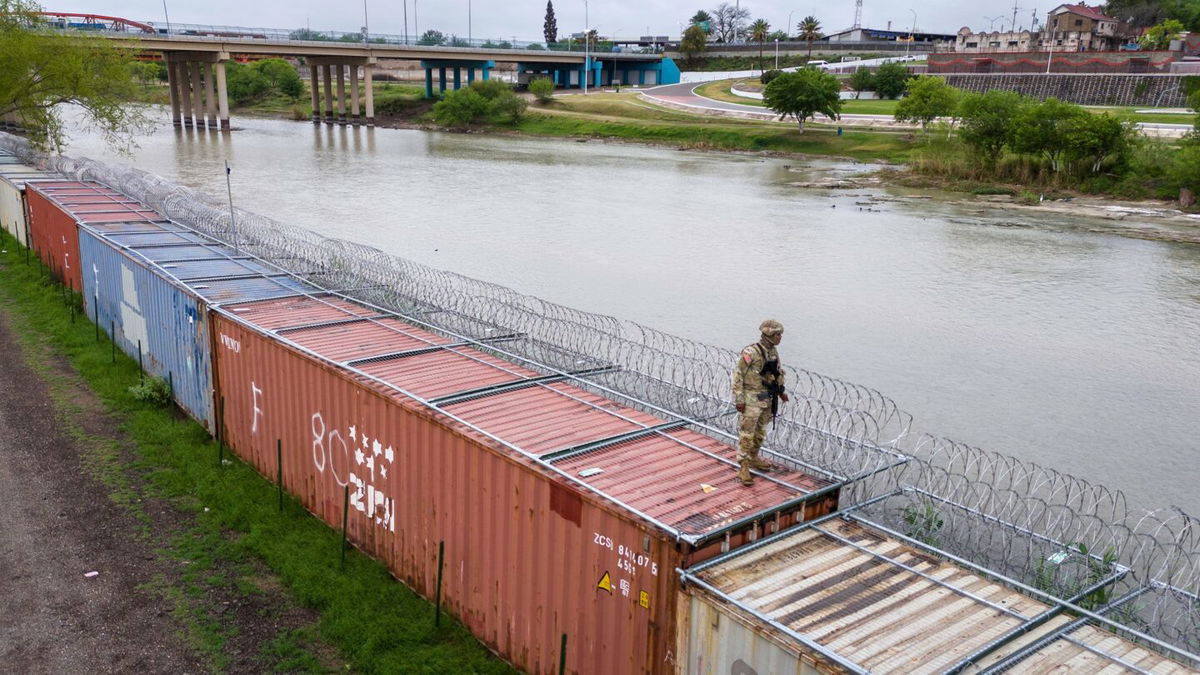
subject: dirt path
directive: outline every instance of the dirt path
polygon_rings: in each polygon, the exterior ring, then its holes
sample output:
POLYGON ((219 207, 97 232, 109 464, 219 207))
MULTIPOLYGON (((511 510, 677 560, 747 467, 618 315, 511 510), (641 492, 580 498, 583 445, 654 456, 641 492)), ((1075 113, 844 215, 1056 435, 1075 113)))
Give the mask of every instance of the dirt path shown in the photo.
MULTIPOLYGON (((216 560, 212 571, 253 584, 253 592, 238 592, 229 584, 206 588, 200 593, 182 580, 189 561, 169 552, 176 543, 196 536, 194 516, 149 493, 143 469, 134 468, 135 455, 115 420, 65 360, 41 344, 19 339, 6 299, 0 299, 0 617, 0 673, 157 673, 258 672, 276 670, 297 651, 279 654, 277 638, 311 630, 317 613, 299 607, 262 564, 244 560, 234 572, 232 563, 216 560)), ((304 638, 302 649, 316 651, 317 669, 342 669, 333 650, 304 638)))
POLYGON ((42 378, 27 365, 5 317, 0 313, 0 462, 0 596, 4 618, 0 625, 0 661, 7 672, 204 672, 201 657, 183 643, 165 605, 137 588, 162 572, 149 546, 137 538, 132 519, 109 499, 105 487, 90 478, 81 463, 82 449, 56 425, 55 405, 42 378))

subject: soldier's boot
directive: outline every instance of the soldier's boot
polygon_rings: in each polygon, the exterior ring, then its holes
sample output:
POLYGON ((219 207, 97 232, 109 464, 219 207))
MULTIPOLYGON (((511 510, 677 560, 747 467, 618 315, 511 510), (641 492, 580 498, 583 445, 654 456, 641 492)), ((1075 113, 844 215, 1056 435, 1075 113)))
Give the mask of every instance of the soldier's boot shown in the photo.
POLYGON ((748 486, 753 485, 753 477, 750 471, 750 460, 741 460, 739 463, 739 470, 737 476, 743 485, 748 486))
POLYGON ((749 462, 751 468, 760 471, 769 471, 772 469, 772 465, 768 462, 760 458, 758 452, 756 452, 751 455, 749 462))

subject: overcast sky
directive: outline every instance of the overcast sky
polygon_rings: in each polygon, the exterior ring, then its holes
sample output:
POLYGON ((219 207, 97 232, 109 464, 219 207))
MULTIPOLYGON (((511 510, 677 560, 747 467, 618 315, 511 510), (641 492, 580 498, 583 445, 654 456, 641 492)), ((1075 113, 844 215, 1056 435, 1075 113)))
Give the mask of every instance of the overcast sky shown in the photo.
MULTIPOLYGON (((362 25, 363 7, 359 0, 335 2, 312 0, 214 0, 200 1, 166 0, 171 22, 277 28, 297 28, 309 25, 312 29, 357 31, 362 25)), ((541 40, 546 0, 407 0, 409 32, 414 31, 414 16, 420 30, 434 29, 467 37, 469 4, 472 37, 541 40)), ((863 26, 884 29, 890 20, 894 29, 909 29, 915 9, 918 31, 953 33, 965 24, 977 30, 990 28, 992 19, 1007 26, 1013 14, 1013 0, 864 0, 863 26)), ((718 3, 689 0, 590 0, 588 17, 591 24, 604 36, 633 37, 646 34, 677 36, 688 19, 700 8, 710 10, 718 3)), ((750 9, 752 18, 764 18, 775 28, 781 28, 790 18, 793 28, 807 13, 816 16, 826 34, 851 27, 854 15, 854 0, 820 3, 813 0, 745 0, 741 4, 750 9)), ((159 23, 164 21, 163 2, 155 0, 41 0, 46 10, 88 12, 159 23)), ((404 0, 366 0, 371 33, 403 34, 404 30, 404 0)), ((556 0, 555 6, 560 36, 584 29, 584 0, 556 0)), ((1028 0, 1019 0, 1018 27, 1029 27, 1031 12, 1036 8, 1041 22, 1052 5, 1048 2, 1035 6, 1028 0)))

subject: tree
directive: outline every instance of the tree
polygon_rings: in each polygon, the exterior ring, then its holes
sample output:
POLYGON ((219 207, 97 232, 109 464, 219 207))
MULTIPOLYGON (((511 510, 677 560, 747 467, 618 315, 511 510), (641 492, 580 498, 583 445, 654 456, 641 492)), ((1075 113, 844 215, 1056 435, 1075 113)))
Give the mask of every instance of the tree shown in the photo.
POLYGON ((679 50, 689 64, 692 62, 706 51, 707 35, 700 25, 693 24, 685 30, 680 43, 679 50))
POLYGON ((762 63, 763 57, 763 45, 770 31, 770 25, 766 20, 759 18, 750 26, 750 39, 759 43, 759 61, 760 75, 763 71, 763 67, 762 63))
POLYGON ((905 90, 906 83, 913 76, 906 67, 898 63, 887 63, 880 65, 875 74, 874 81, 875 90, 880 98, 894 99, 900 96, 905 90))
POLYGON ((893 117, 898 121, 920 122, 923 132, 927 132, 929 124, 939 117, 951 116, 955 111, 960 91, 946 83, 944 77, 927 76, 910 79, 906 85, 906 95, 898 104, 893 117))
POLYGON ((858 99, 862 91, 873 90, 875 78, 869 67, 865 66, 860 66, 852 73, 848 79, 848 83, 855 92, 855 98, 858 99))
POLYGON ((102 133, 107 143, 119 150, 126 150, 133 146, 135 135, 142 131, 147 120, 139 107, 132 103, 136 80, 130 68, 131 56, 107 39, 75 32, 66 33, 47 29, 43 18, 37 15, 41 7, 26 0, 0 0, 0 116, 15 116, 24 127, 33 146, 45 150, 61 150, 64 138, 60 104, 74 104, 88 122, 102 133))
POLYGON ((689 21, 689 25, 693 25, 701 27, 704 31, 706 35, 711 34, 713 27, 713 23, 712 16, 707 12, 703 10, 698 10, 689 21))
POLYGON ((804 18, 797 26, 799 37, 807 42, 808 50, 808 57, 811 58, 813 41, 821 38, 822 36, 820 23, 815 17, 810 15, 804 18))
POLYGON ((1124 121, 1109 113, 1096 114, 1088 113, 1070 117, 1064 126, 1063 133, 1066 138, 1068 159, 1083 162, 1092 174, 1099 173, 1107 160, 1112 165, 1120 167, 1126 164, 1137 135, 1137 130, 1131 122, 1124 121))
POLYGON ((439 31, 430 29, 424 32, 418 40, 418 45, 427 46, 436 46, 444 44, 446 40, 445 35, 439 31))
POLYGON ((977 151, 984 163, 993 164, 999 159, 1004 147, 1010 144, 1015 120, 1023 108, 1031 104, 1029 99, 1015 92, 998 90, 990 90, 983 93, 966 93, 960 99, 957 114, 960 121, 957 131, 959 138, 967 145, 977 151))
POLYGON ((1091 114, 1080 106, 1050 98, 1038 104, 1026 106, 1017 114, 1013 121, 1012 134, 1012 148, 1018 152, 1042 156, 1049 162, 1052 170, 1057 173, 1062 167, 1062 159, 1071 150, 1071 142, 1067 131, 1080 125, 1078 117, 1091 114))
POLYGON ((540 103, 547 103, 552 100, 555 86, 552 80, 544 76, 540 76, 532 79, 528 86, 529 91, 536 99, 540 103))
POLYGON ((302 28, 289 32, 289 39, 299 41, 328 41, 330 38, 325 34, 305 28, 302 28))
POLYGON ((129 64, 130 72, 134 79, 143 85, 148 85, 159 80, 159 66, 158 62, 134 61, 129 64))
POLYGON ((304 94, 304 89, 302 80, 294 67, 285 60, 277 58, 259 60, 252 66, 261 73, 267 80, 271 89, 289 97, 294 101, 304 94))
POLYGON ((1175 19, 1167 19, 1151 27, 1139 39, 1139 46, 1145 50, 1160 50, 1167 49, 1171 41, 1178 38, 1185 30, 1183 23, 1175 19))
POLYGON ((557 23, 552 0, 547 1, 546 11, 543 28, 543 34, 544 38, 547 43, 552 43, 557 41, 557 23))
POLYGON ((797 120, 801 134, 804 128, 804 122, 818 112, 836 120, 843 104, 840 99, 840 83, 834 75, 814 68, 802 68, 795 72, 783 74, 770 82, 764 92, 764 102, 768 108, 780 115, 781 120, 790 116, 797 120))
POLYGON ((229 98, 238 106, 248 105, 261 99, 271 91, 271 84, 267 76, 253 66, 248 66, 231 61, 226 65, 227 77, 227 90, 229 98))
POLYGON ((713 23, 712 30, 716 35, 716 41, 726 43, 738 40, 742 32, 746 21, 750 15, 749 9, 734 5, 727 2, 721 2, 713 12, 713 23))

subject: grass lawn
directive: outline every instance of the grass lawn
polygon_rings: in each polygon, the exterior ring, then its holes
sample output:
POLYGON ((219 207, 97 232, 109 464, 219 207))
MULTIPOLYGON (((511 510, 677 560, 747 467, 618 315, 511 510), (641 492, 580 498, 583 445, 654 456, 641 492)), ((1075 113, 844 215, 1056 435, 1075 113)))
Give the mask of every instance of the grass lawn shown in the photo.
MULTIPOLYGON (((18 340, 50 350, 73 368, 119 424, 134 459, 122 460, 123 449, 111 440, 99 439, 104 456, 82 458, 85 465, 102 467, 97 479, 106 486, 112 500, 128 510, 132 518, 143 520, 142 497, 164 501, 185 515, 185 530, 174 544, 160 553, 175 566, 187 566, 180 584, 154 590, 167 600, 166 608, 181 621, 186 640, 208 657, 213 673, 224 670, 222 643, 232 637, 218 616, 196 604, 211 588, 222 587, 248 594, 257 591, 241 577, 250 561, 266 566, 296 601, 320 613, 314 636, 281 635, 263 646, 265 672, 327 672, 306 647, 314 638, 335 647, 352 671, 387 673, 513 673, 512 668, 489 653, 462 625, 448 617, 435 629, 433 606, 391 577, 383 565, 351 549, 340 566, 340 536, 288 497, 280 510, 274 485, 228 451, 219 465, 217 444, 200 425, 171 407, 138 400, 129 389, 139 383, 138 363, 123 354, 79 312, 70 313, 62 288, 49 282, 36 256, 27 265, 25 253, 7 232, 0 233, 0 304, 18 340), (137 471, 138 481, 128 480, 129 471, 137 471)), ((57 412, 70 421, 69 407, 57 412)))
POLYGON ((913 145, 906 135, 847 130, 839 137, 832 126, 807 125, 804 134, 799 133, 795 125, 735 119, 706 117, 660 108, 639 100, 636 95, 623 93, 558 97, 547 107, 532 106, 519 123, 508 127, 524 133, 549 136, 602 138, 655 143, 687 148, 739 151, 763 151, 848 157, 867 161, 881 159, 897 162, 906 161, 913 145))

